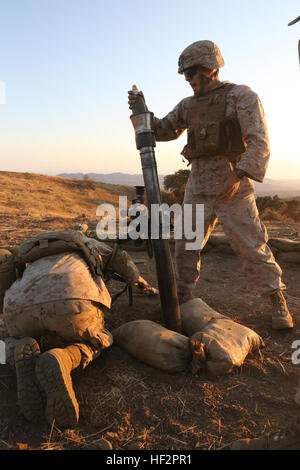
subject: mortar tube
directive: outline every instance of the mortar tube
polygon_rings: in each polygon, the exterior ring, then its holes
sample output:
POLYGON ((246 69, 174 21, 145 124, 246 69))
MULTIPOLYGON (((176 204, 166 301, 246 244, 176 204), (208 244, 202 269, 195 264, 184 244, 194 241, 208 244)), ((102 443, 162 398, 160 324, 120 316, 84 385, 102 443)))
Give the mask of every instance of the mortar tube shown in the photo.
MULTIPOLYGON (((162 321, 168 329, 181 333, 182 329, 181 324, 181 317, 174 270, 168 240, 162 238, 162 222, 160 219, 159 235, 159 239, 151 239, 155 260, 158 285, 162 310, 162 321)), ((140 153, 144 181, 148 204, 148 209, 151 214, 151 204, 161 205, 160 190, 154 149, 155 145, 155 140, 151 125, 153 114, 148 112, 135 114, 134 108, 131 119, 136 135, 136 145, 140 153)))
MULTIPOLYGON (((182 329, 181 324, 181 317, 178 299, 176 282, 171 254, 168 240, 162 238, 162 222, 160 218, 159 225, 159 239, 151 239, 155 259, 158 284, 162 311, 162 318, 163 322, 168 329, 181 333, 182 329)), ((148 210, 151 211, 151 204, 161 204, 159 182, 157 174, 157 169, 154 151, 152 147, 144 147, 140 149, 140 154, 147 198, 149 202, 148 210)))

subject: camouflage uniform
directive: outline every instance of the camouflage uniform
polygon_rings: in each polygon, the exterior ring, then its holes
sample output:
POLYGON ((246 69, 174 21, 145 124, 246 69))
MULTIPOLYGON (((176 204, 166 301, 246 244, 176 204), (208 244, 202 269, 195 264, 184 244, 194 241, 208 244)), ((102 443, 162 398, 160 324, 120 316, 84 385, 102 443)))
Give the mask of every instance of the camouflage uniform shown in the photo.
MULTIPOLYGON (((210 156, 192 159, 191 173, 186 187, 184 204, 204 204, 204 246, 218 219, 219 219, 232 247, 240 258, 246 273, 256 286, 257 290, 262 294, 270 294, 285 287, 281 280, 281 270, 267 244, 267 232, 259 217, 254 196, 254 185, 252 179, 261 182, 264 178, 270 155, 269 138, 263 110, 259 97, 248 86, 230 84, 229 90, 226 97, 226 116, 233 116, 238 120, 243 138, 246 144, 246 149, 237 163, 233 165, 225 155, 210 156), (245 176, 241 179, 238 191, 229 201, 223 202, 217 200, 216 195, 221 194, 225 183, 232 172, 234 166, 238 169, 245 171, 250 178, 245 176)), ((176 139, 188 126, 188 111, 192 103, 199 99, 199 105, 204 97, 196 97, 192 96, 184 99, 163 119, 154 118, 154 130, 157 141, 166 141, 176 139)), ((175 265, 178 291, 192 290, 198 280, 200 271, 200 251, 185 250, 185 240, 176 240, 176 261, 175 265)), ((230 82, 218 82, 216 88, 224 86, 230 82)))
MULTIPOLYGON (((17 280, 6 292, 4 298, 3 319, 0 323, 1 336, 5 337, 7 362, 13 365, 13 349, 17 339, 28 336, 38 338, 50 333, 60 342, 76 344, 81 351, 82 355, 81 367, 85 367, 104 349, 108 348, 113 342, 111 333, 104 328, 104 312, 111 307, 111 297, 102 278, 98 277, 97 282, 93 278, 86 262, 81 256, 75 253, 63 253, 42 258, 28 265, 23 274, 22 278, 17 280)), ((125 279, 128 284, 133 284, 139 276, 139 272, 131 259, 125 251, 120 250, 112 260, 110 267, 125 279)), ((95 240, 85 238, 87 244, 96 246, 101 250, 104 267, 106 265, 113 251, 107 245, 95 240)))

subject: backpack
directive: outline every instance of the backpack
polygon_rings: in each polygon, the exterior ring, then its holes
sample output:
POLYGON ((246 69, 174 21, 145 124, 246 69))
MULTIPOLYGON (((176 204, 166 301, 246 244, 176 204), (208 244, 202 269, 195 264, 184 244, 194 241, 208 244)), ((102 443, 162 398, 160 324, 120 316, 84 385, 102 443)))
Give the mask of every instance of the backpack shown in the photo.
POLYGON ((65 230, 67 231, 47 232, 41 233, 21 243, 18 247, 14 248, 10 251, 0 249, 0 312, 2 314, 5 291, 19 278, 21 278, 23 273, 26 268, 26 264, 31 263, 41 258, 57 254, 69 252, 78 252, 81 254, 88 265, 90 272, 96 283, 99 283, 99 277, 103 277, 106 282, 111 278, 115 279, 126 284, 125 288, 111 299, 113 302, 124 292, 128 289, 129 295, 129 304, 132 305, 132 290, 121 277, 109 270, 109 262, 104 273, 101 252, 94 246, 87 246, 83 240, 84 234, 75 230, 65 230))
POLYGON ((65 230, 67 231, 49 232, 41 233, 32 238, 29 239, 19 245, 18 250, 18 261, 25 264, 30 263, 44 257, 67 252, 80 252, 90 268, 90 272, 95 280, 99 276, 103 276, 102 265, 102 258, 100 252, 93 247, 91 248, 84 243, 82 233, 74 230, 65 230))

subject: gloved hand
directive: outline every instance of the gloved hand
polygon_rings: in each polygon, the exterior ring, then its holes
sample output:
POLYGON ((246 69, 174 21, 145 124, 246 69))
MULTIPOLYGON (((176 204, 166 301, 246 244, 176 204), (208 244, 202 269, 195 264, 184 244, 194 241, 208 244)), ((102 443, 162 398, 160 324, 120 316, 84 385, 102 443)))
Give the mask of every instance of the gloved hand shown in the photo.
POLYGON ((155 288, 150 286, 150 284, 144 279, 140 276, 134 284, 134 286, 138 288, 141 293, 151 296, 155 296, 158 295, 158 290, 155 288))
MULTIPOLYGON (((136 93, 132 90, 129 90, 128 93, 128 100, 129 108, 132 109, 134 107, 137 97, 136 93)), ((142 91, 139 91, 139 96, 140 94, 145 102, 145 99, 142 91)))

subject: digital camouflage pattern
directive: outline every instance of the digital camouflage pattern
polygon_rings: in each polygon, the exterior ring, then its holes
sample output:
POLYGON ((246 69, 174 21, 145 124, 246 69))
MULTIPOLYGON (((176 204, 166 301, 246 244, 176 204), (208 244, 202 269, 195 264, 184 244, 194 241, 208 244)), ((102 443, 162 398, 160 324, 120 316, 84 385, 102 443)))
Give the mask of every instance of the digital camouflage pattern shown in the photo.
MULTIPOLYGON (((235 85, 228 91, 225 117, 236 117, 241 127, 242 135, 246 145, 246 150, 236 167, 246 172, 252 179, 263 182, 270 156, 270 150, 269 137, 263 108, 259 98, 256 93, 252 91, 250 87, 243 85, 235 85)), ((226 155, 218 155, 212 157, 193 159, 190 178, 194 194, 216 195, 222 192, 223 186, 232 170, 232 166, 226 155)), ((173 110, 162 119, 154 117, 153 127, 157 141, 169 141, 177 138, 189 127, 188 116, 191 103, 199 99, 192 96, 182 100, 173 110)), ((244 192, 252 192, 254 187, 252 180, 248 178, 242 178, 241 183, 244 192)), ((220 82, 218 86, 222 86, 224 82, 220 82)))
POLYGON ((209 69, 220 68, 224 66, 224 60, 218 46, 211 41, 207 40, 201 40, 193 43, 184 49, 179 58, 178 65, 178 73, 183 73, 186 68, 192 67, 196 65, 200 65, 204 67, 209 69))
MULTIPOLYGON (((191 184, 188 182, 185 193, 184 204, 204 204, 204 240, 202 248, 204 247, 218 219, 219 220, 228 239, 230 244, 240 259, 246 274, 261 295, 268 295, 279 289, 284 289, 285 287, 281 280, 282 272, 267 244, 268 238, 266 228, 260 220, 253 192, 245 195, 242 188, 227 202, 218 201, 215 196, 195 195, 191 188, 191 184)), ((200 275, 200 250, 185 250, 186 240, 182 240, 176 240, 175 249, 175 271, 179 291, 191 293, 200 275)))
MULTIPOLYGON (((237 162, 235 166, 248 174, 250 178, 242 177, 238 191, 230 201, 222 202, 217 200, 216 196, 222 193, 225 184, 232 172, 234 165, 225 154, 191 159, 191 171, 185 192, 184 204, 204 204, 205 231, 204 246, 218 219, 219 219, 232 247, 239 257, 246 273, 261 294, 269 294, 285 287, 281 280, 281 270, 267 244, 268 239, 266 230, 259 217, 254 196, 254 185, 252 179, 263 182, 270 157, 270 150, 269 137, 263 108, 259 98, 248 86, 231 84, 226 100, 226 117, 233 117, 238 120, 246 149, 237 162)), ((185 246, 186 240, 176 240, 175 251, 176 249, 175 270, 179 295, 190 295, 199 277, 200 269, 200 251, 186 250, 185 246)), ((168 141, 178 138, 189 126, 189 111, 191 104, 199 99, 192 96, 182 100, 173 110, 162 119, 154 118, 153 127, 157 141, 168 141)), ((225 83, 231 82, 219 82, 217 86, 221 87, 225 83)))
MULTIPOLYGON (((51 347, 57 347, 57 343, 76 344, 82 352, 82 364, 83 368, 104 349, 113 344, 112 336, 104 327, 104 313, 106 308, 110 308, 111 298, 102 278, 94 280, 84 259, 76 253, 66 253, 45 257, 31 263, 25 270, 21 279, 17 280, 6 292, 4 299, 4 316, 0 321, 0 338, 5 339, 7 362, 13 364, 13 351, 17 339, 26 336, 37 338, 51 336, 51 347)), ((110 267, 121 276, 129 284, 136 282, 139 276, 139 271, 128 254, 124 250, 119 250, 111 261, 110 267)), ((103 243, 96 240, 86 238, 85 242, 97 247, 101 251, 104 267, 109 261, 113 250, 103 243)))
POLYGON ((65 253, 45 257, 31 263, 25 270, 21 279, 16 280, 12 286, 7 290, 4 299, 4 314, 12 311, 16 311, 25 307, 54 301, 58 301, 68 299, 78 299, 95 301, 109 307, 111 303, 111 298, 103 281, 99 276, 97 284, 93 278, 86 263, 80 255, 76 253, 65 253))

